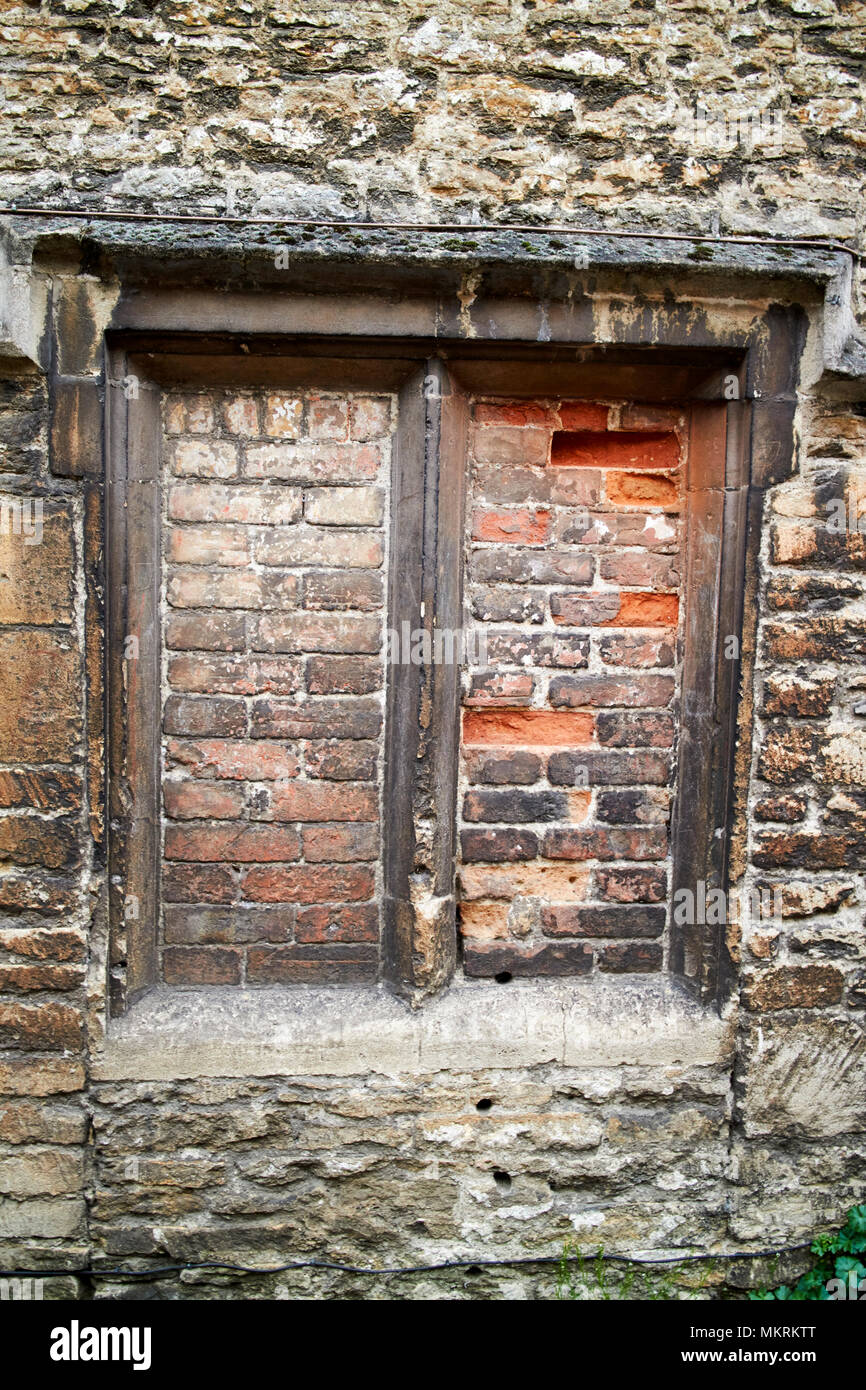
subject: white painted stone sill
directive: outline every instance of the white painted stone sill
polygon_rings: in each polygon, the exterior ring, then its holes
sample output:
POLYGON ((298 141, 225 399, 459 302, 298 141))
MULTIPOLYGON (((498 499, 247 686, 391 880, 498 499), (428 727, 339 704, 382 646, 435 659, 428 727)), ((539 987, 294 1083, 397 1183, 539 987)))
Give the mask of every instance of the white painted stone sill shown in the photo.
POLYGON ((204 1077, 242 1077, 382 1074, 392 1076, 449 1070, 514 1069, 550 1063, 576 1067, 726 1065, 734 1053, 734 1018, 698 1003, 671 979, 596 979, 589 981, 455 981, 447 991, 415 1010, 380 987, 161 988, 139 1000, 124 1018, 110 1021, 107 1034, 93 1050, 91 1073, 96 1080, 165 1080, 204 1077))

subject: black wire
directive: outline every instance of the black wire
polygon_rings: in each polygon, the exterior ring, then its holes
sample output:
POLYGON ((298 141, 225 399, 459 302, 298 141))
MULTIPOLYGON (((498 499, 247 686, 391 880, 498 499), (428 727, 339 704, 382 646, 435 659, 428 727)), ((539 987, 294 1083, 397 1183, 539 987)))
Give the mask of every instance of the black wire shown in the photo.
POLYGON ((409 1266, 374 1268, 350 1265, 324 1259, 314 1259, 261 1267, 218 1261, 193 1262, 155 1266, 145 1269, 113 1268, 0 1270, 0 1277, 64 1276, 97 1277, 125 1277, 146 1278, 164 1274, 209 1269, 264 1276, 305 1269, 321 1269, 350 1274, 379 1276, 424 1273, 463 1268, 494 1268, 539 1265, 586 1264, 598 1261, 646 1267, 715 1261, 769 1258, 808 1248, 805 1244, 772 1250, 688 1254, 645 1258, 604 1252, 555 1256, 531 1256, 489 1259, 464 1258, 442 1262, 409 1266))
POLYGON ((811 238, 782 238, 674 232, 638 231, 618 229, 591 228, 558 224, 482 223, 424 223, 254 217, 213 214, 165 214, 128 211, 90 211, 83 209, 0 206, 0 215, 17 216, 68 217, 88 220, 92 219, 282 227, 320 227, 333 229, 463 233, 482 232, 517 232, 544 235, 569 235, 648 240, 677 240, 765 246, 787 246, 841 251, 860 261, 861 253, 846 244, 831 239, 811 238))

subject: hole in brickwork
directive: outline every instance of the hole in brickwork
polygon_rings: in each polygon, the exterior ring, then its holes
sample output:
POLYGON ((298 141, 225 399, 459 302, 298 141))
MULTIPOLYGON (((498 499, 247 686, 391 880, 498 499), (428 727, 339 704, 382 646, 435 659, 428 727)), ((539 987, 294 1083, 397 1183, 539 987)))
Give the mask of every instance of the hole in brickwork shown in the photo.
POLYGON ((481 1274, 481 1267, 473 1265, 466 1268, 466 1274, 472 1276, 477 1276, 481 1274))
POLYGON ((494 1170, 493 1176, 496 1186, 505 1189, 511 1188, 512 1183, 511 1177, 505 1170, 494 1170))
POLYGON ((675 434, 644 431, 602 432, 582 430, 578 431, 555 431, 552 436, 551 449, 551 463, 563 466, 583 466, 650 469, 657 468, 675 468, 679 460, 679 444, 675 434))
POLYGON ((481 1098, 476 1104, 476 1109, 479 1111, 486 1111, 491 1109, 493 1105, 493 1100, 489 1098, 481 1098))
POLYGON ((513 978, 512 972, 508 971, 500 971, 494 976, 495 982, 502 984, 511 982, 513 978))

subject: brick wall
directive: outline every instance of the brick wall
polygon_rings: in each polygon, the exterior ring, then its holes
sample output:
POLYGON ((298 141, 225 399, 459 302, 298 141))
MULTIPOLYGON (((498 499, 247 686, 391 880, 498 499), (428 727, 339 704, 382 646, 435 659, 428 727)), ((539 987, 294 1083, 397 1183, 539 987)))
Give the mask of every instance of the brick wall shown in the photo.
POLYGON ((376 978, 379 940, 378 871, 384 675, 384 578, 392 405, 389 397, 212 392, 167 396, 164 402, 164 602, 165 606, 163 976, 171 984, 323 983, 376 978))
POLYGON ((636 408, 626 403, 538 401, 529 405, 479 400, 474 403, 466 577, 476 660, 466 673, 463 725, 461 916, 465 968, 470 975, 551 975, 660 970, 664 960, 671 791, 675 777, 675 708, 678 695, 679 517, 684 461, 683 419, 676 412, 636 408))

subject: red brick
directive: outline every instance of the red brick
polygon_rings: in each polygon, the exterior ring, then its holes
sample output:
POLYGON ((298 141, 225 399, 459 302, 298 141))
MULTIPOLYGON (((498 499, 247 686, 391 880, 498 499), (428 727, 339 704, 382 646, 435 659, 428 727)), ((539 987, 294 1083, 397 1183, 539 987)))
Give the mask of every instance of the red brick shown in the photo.
POLYGON ((167 904, 164 910, 165 938, 168 943, 189 945, 208 944, 225 944, 234 945, 254 941, 284 942, 291 939, 294 922, 294 909, 290 904, 273 907, 256 907, 240 906, 222 907, 180 904, 167 904))
POLYGON ((183 650, 232 651, 244 650, 245 642, 245 617, 243 613, 234 612, 224 613, 175 613, 168 614, 165 641, 168 649, 183 650))
POLYGON ((502 466, 513 464, 545 467, 548 460, 550 445, 550 430, 528 426, 487 425, 473 428, 471 436, 471 445, 474 458, 480 463, 488 463, 502 466))
POLYGON ((498 829, 464 829, 461 833, 461 855, 464 862, 512 862, 536 858, 538 851, 538 838, 533 831, 508 828, 498 829))
POLYGON ((268 795, 268 816, 280 821, 348 822, 378 820, 378 792, 376 786, 351 785, 344 783, 331 785, 323 781, 306 782, 298 781, 284 787, 275 787, 268 795))
POLYGON ((653 907, 635 906, 555 906, 542 909, 542 929, 545 935, 557 937, 622 938, 658 938, 663 934, 666 918, 666 908, 662 906, 653 907))
POLYGON ((304 442, 304 443, 248 445, 246 449, 246 476, 256 479, 279 479, 294 483, 324 484, 331 483, 349 483, 376 479, 381 466, 381 454, 379 446, 371 443, 352 443, 304 442))
POLYGON ((256 437, 259 433, 258 402, 254 396, 237 396, 225 401, 222 407, 222 414, 226 429, 229 433, 247 437, 256 437))
POLYGON ((653 860, 663 858, 667 852, 667 833, 665 828, 635 828, 581 830, 555 829, 547 831, 544 837, 543 852, 549 859, 583 860, 592 859, 653 860))
POLYGON ((661 970, 663 962, 663 949, 660 943, 639 941, 620 941, 603 946, 599 954, 598 967, 602 972, 613 973, 649 973, 661 970))
POLYGON ((618 594, 614 592, 585 595, 551 594, 551 612, 555 622, 571 626, 664 627, 677 627, 679 601, 676 595, 660 595, 624 591, 618 594))
POLYGON ((238 455, 236 446, 232 442, 215 439, 207 440, 196 439, 179 441, 173 448, 173 472, 179 476, 194 476, 224 479, 236 476, 238 472, 238 455))
POLYGON ((593 738, 594 720, 592 714, 555 712, 540 710, 466 711, 463 717, 463 741, 465 745, 567 746, 588 744, 593 738))
POLYGON ((162 875, 162 896, 165 902, 232 903, 237 895, 237 877, 233 870, 224 865, 171 863, 164 865, 162 875))
POLYGON ((661 554, 626 552, 614 555, 603 555, 600 560, 599 574, 603 581, 622 586, 646 587, 664 591, 676 590, 680 581, 679 562, 661 554))
POLYGON ((515 509, 510 510, 476 509, 472 517, 472 538, 479 541, 498 541, 516 545, 539 544, 546 541, 550 532, 551 512, 543 509, 515 509))
POLYGON ((294 861, 299 857, 300 841, 297 833, 293 828, 261 824, 247 825, 170 825, 165 830, 165 858, 203 862, 265 863, 294 861))
POLYGON ((268 614, 256 619, 251 636, 251 644, 255 650, 299 652, 326 652, 372 654, 380 651, 383 639, 381 620, 377 615, 358 616, 340 613, 331 614, 298 612, 293 614, 268 614))
POLYGON ((238 819, 242 813, 245 801, 243 789, 232 785, 203 781, 166 781, 163 785, 165 812, 168 817, 176 819, 238 819))
POLYGON ((558 666, 572 669, 584 667, 588 664, 590 641, 589 634, 574 634, 557 632, 501 631, 493 629, 487 632, 487 659, 491 665, 538 666, 558 666))
POLYGON ((631 676, 618 679, 612 676, 557 676, 550 682, 549 697, 551 705, 558 707, 617 706, 633 708, 651 706, 666 706, 673 697, 675 686, 674 678, 666 676, 631 676))
POLYGON ((565 401, 560 403, 558 411, 560 429, 564 431, 607 431, 609 407, 606 405, 581 401, 565 401))
POLYGON ((244 567, 249 564, 249 548, 246 530, 239 526, 221 525, 197 526, 172 527, 169 532, 168 547, 168 559, 177 564, 232 566, 244 567))
POLYGON ((251 719, 253 732, 263 738, 293 738, 316 739, 334 737, 345 739, 369 739, 378 737, 382 721, 382 711, 379 702, 371 697, 358 697, 350 700, 315 698, 302 705, 271 699, 260 699, 253 704, 251 719))
POLYGON ((464 972, 470 977, 495 977, 500 975, 522 977, 582 975, 592 972, 592 949, 588 944, 580 942, 521 949, 510 945, 465 945, 463 955, 464 972))
POLYGON ((391 398, 386 396, 373 396, 367 397, 355 395, 350 402, 350 435, 353 440, 368 440, 381 438, 391 433, 391 398))
POLYGON ((637 547, 655 552, 671 553, 679 548, 678 519, 659 512, 592 512, 579 511, 577 515, 565 514, 559 519, 556 529, 558 539, 570 545, 617 547, 637 547))
POLYGON ((307 417, 307 435, 312 439, 345 440, 348 436, 348 403, 345 399, 337 397, 311 398, 308 404, 307 417))
POLYGON ((275 393, 267 396, 264 405, 264 432, 271 437, 296 439, 300 435, 303 413, 303 402, 301 397, 284 393, 275 393))
POLYGON ((303 855, 306 863, 328 862, 337 863, 358 861, 365 862, 377 860, 379 850, 379 835, 378 826, 374 824, 323 824, 315 826, 302 826, 303 855))
POLYGON ((543 623, 546 611, 545 593, 525 588, 512 588, 500 585, 488 588, 471 587, 471 614, 482 623, 514 622, 519 623, 543 623))
POLYGON ((664 786, 670 779, 670 760, 667 755, 633 750, 621 751, 587 749, 587 750, 553 753, 548 761, 548 778, 554 786, 628 786, 647 783, 664 786))
POLYGON ((470 691, 464 703, 468 706, 479 707, 503 705, 512 706, 530 703, 534 692, 534 678, 527 673, 493 671, 476 673, 471 676, 470 691))
POLYGON ((229 736, 243 734, 246 729, 246 707, 243 701, 223 698, 191 698, 187 696, 170 695, 165 702, 163 725, 164 731, 169 734, 193 736, 202 735, 229 736))
POLYGON ((248 955, 247 979, 250 984, 338 984, 362 982, 372 982, 376 977, 378 966, 378 951, 376 947, 363 944, 343 945, 324 945, 257 947, 251 948, 248 955))
POLYGON ((374 692, 382 687, 384 680, 381 662, 377 658, 358 656, 342 656, 325 655, 310 657, 306 664, 306 687, 310 694, 362 694, 374 692))
POLYGON ((542 773, 543 761, 540 755, 520 750, 503 749, 488 753, 481 753, 468 750, 465 761, 469 782, 490 785, 530 785, 538 781, 542 773))
POLYGON ((644 668, 649 667, 669 667, 674 664, 676 656, 676 633, 670 629, 657 631, 640 630, 636 632, 611 632, 604 635, 599 642, 599 656, 606 665, 644 668))
POLYGON ((306 573, 303 581, 304 605, 306 609, 321 610, 347 609, 357 611, 374 611, 382 607, 384 602, 384 581, 382 573, 355 569, 347 571, 323 571, 306 573))
POLYGON ((177 739, 170 739, 167 748, 167 763, 193 768, 195 776, 257 781, 280 780, 297 776, 299 769, 298 757, 293 749, 269 740, 252 740, 240 741, 209 739, 185 742, 177 739))
POLYGON ((376 569, 382 564, 384 555, 383 539, 380 532, 345 529, 310 527, 280 528, 276 530, 266 530, 256 538, 255 558, 262 565, 323 566, 345 569, 376 569))
POLYGON ((550 501, 551 479, 548 471, 543 467, 530 467, 518 464, 510 465, 495 464, 485 465, 476 464, 473 470, 474 491, 477 498, 488 504, 543 503, 550 501))
POLYGON ((601 898, 618 903, 661 903, 665 901, 667 889, 667 877, 664 871, 653 868, 600 868, 595 871, 594 882, 596 895, 601 898))
POLYGON ((232 985, 241 983, 241 952, 223 947, 208 946, 202 947, 169 946, 163 950, 163 971, 166 984, 186 985, 232 985))
POLYGON ((377 942, 379 934, 379 917, 377 904, 357 904, 349 906, 337 905, 302 908, 298 913, 295 931, 296 940, 301 943, 328 942, 377 942))
POLYGON ((168 676, 171 686, 178 691, 204 693, 228 693, 240 695, 264 693, 293 694, 301 687, 302 663, 288 656, 261 657, 234 656, 180 655, 169 659, 168 676))
POLYGON ((365 865, 318 865, 286 868, 256 867, 247 870, 243 876, 242 894, 246 900, 260 902, 295 902, 307 904, 362 901, 371 898, 375 888, 375 877, 372 869, 365 865))
POLYGON ((670 715, 659 713, 645 713, 624 714, 613 712, 600 712, 596 717, 596 734, 599 743, 607 747, 641 748, 646 747, 668 748, 673 745, 674 733, 674 722, 670 715))
POLYGON ((471 550, 469 557, 469 575, 473 581, 485 583, 550 584, 574 584, 587 585, 593 582, 595 570, 594 556, 569 550, 555 550, 547 546, 543 550, 493 546, 471 550))
POLYGON ((553 427, 556 423, 557 418, 553 407, 535 402, 516 401, 518 402, 478 402, 474 408, 474 420, 480 425, 532 426, 553 427))
POLYGON ((337 739, 307 742, 305 749, 305 769, 308 777, 337 781, 370 781, 375 777, 378 757, 378 746, 372 742, 337 739))
POLYGON ((188 608, 218 608, 235 609, 292 608, 300 598, 300 577, 292 572, 285 572, 261 574, 250 571, 236 571, 218 572, 190 568, 176 572, 170 576, 167 589, 168 601, 173 607, 188 608))

